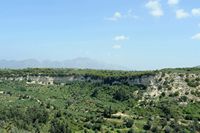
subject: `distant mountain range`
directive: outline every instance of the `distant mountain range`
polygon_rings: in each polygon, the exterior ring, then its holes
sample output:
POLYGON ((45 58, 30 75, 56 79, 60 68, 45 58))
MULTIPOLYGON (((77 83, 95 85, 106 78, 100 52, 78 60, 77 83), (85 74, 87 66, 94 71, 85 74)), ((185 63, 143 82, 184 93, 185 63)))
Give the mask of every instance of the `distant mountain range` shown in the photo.
POLYGON ((98 61, 88 58, 74 58, 76 59, 61 61, 52 61, 48 60, 40 61, 34 59, 20 60, 0 60, 0 68, 9 68, 14 69, 31 68, 72 68, 89 69, 98 69, 115 70, 127 70, 125 67, 109 64, 102 62, 98 61))

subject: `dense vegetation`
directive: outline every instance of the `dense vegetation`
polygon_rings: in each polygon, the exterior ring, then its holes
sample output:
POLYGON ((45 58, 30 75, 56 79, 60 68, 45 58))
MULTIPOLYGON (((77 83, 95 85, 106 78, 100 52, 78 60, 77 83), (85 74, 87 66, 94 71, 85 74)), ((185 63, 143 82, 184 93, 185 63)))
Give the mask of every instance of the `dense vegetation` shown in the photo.
POLYGON ((24 69, 20 70, 6 69, 0 69, 0 76, 3 77, 14 77, 31 75, 32 76, 67 76, 71 75, 80 76, 88 76, 104 78, 108 78, 110 77, 115 78, 137 76, 147 75, 151 75, 155 73, 155 71, 119 71, 101 70, 81 69, 58 69, 40 68, 36 68, 32 69, 24 69))
MULTIPOLYGON (((163 132, 167 133, 176 132, 186 133, 193 132, 200 132, 200 102, 188 102, 188 104, 184 105, 179 104, 174 96, 172 97, 165 97, 164 93, 158 100, 143 100, 143 93, 146 92, 145 87, 123 84, 105 84, 107 83, 73 81, 64 85, 48 85, 28 84, 24 81, 2 81, 0 84, 0 132, 23 133, 23 132, 44 133, 48 132, 53 133, 64 133, 83 132, 87 133, 98 132, 106 133, 115 132, 123 133, 146 132, 155 132, 159 133, 163 132)), ((40 75, 57 76, 74 75, 95 76, 105 78, 115 77, 116 78, 134 76, 149 75, 157 73, 157 71, 151 72, 137 72, 115 71, 80 70, 66 69, 35 69, 15 70, 11 70, 1 70, 0 73, 1 77, 13 77, 31 75, 40 75)), ((184 69, 174 71, 189 72, 184 69)), ((187 80, 189 84, 194 81, 187 80)), ((195 69, 190 71, 200 72, 195 69)), ((168 72, 173 70, 161 70, 168 72)))

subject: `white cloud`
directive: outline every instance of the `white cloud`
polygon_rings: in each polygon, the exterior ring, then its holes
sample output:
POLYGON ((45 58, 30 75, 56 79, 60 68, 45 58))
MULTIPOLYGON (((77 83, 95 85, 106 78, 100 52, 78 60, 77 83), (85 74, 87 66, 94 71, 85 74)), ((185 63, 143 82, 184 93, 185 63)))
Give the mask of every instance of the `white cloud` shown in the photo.
POLYGON ((197 35, 192 36, 192 39, 195 40, 200 40, 200 33, 195 34, 197 35))
POLYGON ((190 16, 190 14, 182 9, 180 9, 176 11, 176 17, 177 19, 181 19, 186 18, 190 16))
POLYGON ((137 19, 140 18, 136 15, 135 14, 132 9, 127 10, 129 11, 124 15, 124 18, 130 18, 137 19))
POLYGON ((121 45, 117 44, 115 46, 114 44, 112 48, 115 49, 121 49, 121 45))
POLYGON ((114 15, 106 19, 112 21, 117 21, 121 19, 127 19, 131 18, 136 19, 139 17, 134 14, 134 13, 131 9, 129 10, 128 11, 128 12, 123 14, 120 12, 116 12, 113 14, 114 15))
POLYGON ((196 16, 200 16, 200 8, 193 8, 191 12, 192 14, 192 15, 196 16))
POLYGON ((120 35, 113 38, 115 39, 113 40, 118 41, 124 41, 129 39, 130 38, 124 35, 120 35))
POLYGON ((168 0, 168 4, 174 6, 172 5, 177 5, 179 2, 179 0, 168 0))
POLYGON ((151 0, 144 6, 150 10, 150 14, 153 16, 158 17, 160 17, 164 15, 164 13, 161 6, 160 2, 157 0, 151 0))
POLYGON ((109 18, 108 19, 108 20, 115 21, 116 21, 122 18, 122 14, 119 12, 115 12, 113 16, 109 18))

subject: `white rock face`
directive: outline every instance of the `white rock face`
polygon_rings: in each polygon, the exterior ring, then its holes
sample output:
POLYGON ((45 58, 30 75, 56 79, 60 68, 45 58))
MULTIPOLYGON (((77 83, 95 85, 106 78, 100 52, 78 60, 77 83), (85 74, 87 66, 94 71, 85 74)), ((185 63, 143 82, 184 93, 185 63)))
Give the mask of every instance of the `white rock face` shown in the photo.
POLYGON ((150 75, 138 76, 120 79, 115 79, 111 81, 109 79, 105 79, 109 81, 104 81, 103 79, 99 78, 95 78, 87 76, 88 77, 80 76, 70 76, 58 77, 40 76, 29 76, 29 75, 25 77, 1 77, 0 80, 3 81, 5 80, 10 81, 26 81, 27 84, 37 84, 46 85, 61 84, 65 84, 69 82, 76 81, 85 81, 102 82, 110 83, 111 84, 116 82, 121 83, 127 83, 131 85, 140 85, 147 86, 153 83, 154 81, 154 76, 150 75))
POLYGON ((144 92, 144 97, 157 98, 162 95, 168 96, 172 96, 176 93, 179 95, 176 97, 180 98, 184 96, 191 100, 200 101, 200 97, 196 95, 192 94, 193 93, 199 92, 200 95, 200 86, 197 86, 198 87, 193 87, 189 86, 187 80, 189 80, 192 82, 198 82, 199 84, 200 85, 200 81, 198 81, 200 77, 200 75, 198 74, 191 74, 173 73, 164 73, 160 72, 160 73, 156 75, 152 81, 152 82, 147 88, 147 90, 145 94, 144 92))

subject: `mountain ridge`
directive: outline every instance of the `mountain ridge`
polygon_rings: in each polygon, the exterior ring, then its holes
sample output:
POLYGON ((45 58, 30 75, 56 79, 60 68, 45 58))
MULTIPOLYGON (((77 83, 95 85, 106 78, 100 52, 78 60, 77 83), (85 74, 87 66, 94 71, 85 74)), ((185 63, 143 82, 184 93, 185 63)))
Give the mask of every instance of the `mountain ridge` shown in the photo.
POLYGON ((88 69, 96 69, 101 70, 99 69, 106 70, 128 70, 128 69, 122 66, 110 64, 92 59, 84 57, 78 57, 80 58, 76 58, 67 60, 60 61, 44 60, 40 61, 35 59, 17 60, 0 60, 0 68, 20 69, 27 68, 71 68, 88 69))

